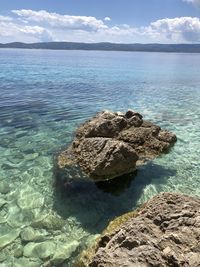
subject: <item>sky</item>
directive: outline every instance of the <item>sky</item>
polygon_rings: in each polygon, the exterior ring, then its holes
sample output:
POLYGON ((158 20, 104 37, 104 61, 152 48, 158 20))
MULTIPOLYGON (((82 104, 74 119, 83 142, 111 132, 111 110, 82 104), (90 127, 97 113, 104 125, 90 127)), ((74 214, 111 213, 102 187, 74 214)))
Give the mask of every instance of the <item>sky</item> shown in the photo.
POLYGON ((0 0, 0 43, 15 42, 25 42, 29 43, 36 42, 61 41, 80 42, 104 42, 127 43, 200 43, 200 0, 0 0))

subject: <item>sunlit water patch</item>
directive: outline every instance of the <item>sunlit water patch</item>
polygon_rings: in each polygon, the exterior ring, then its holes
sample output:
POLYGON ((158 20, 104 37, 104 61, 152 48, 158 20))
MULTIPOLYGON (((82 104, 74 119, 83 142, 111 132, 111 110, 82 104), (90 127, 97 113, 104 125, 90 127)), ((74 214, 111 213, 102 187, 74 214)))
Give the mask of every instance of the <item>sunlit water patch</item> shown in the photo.
POLYGON ((200 103, 200 54, 134 53, 106 52, 54 51, 24 50, 0 50, 0 265, 5 267, 14 266, 71 266, 78 253, 116 216, 131 210, 158 193, 164 191, 171 191, 200 196, 200 161, 199 157, 200 151, 200 103), (123 182, 116 180, 107 184, 101 183, 97 185, 90 182, 86 183, 79 182, 63 188, 55 182, 54 157, 59 150, 71 142, 74 131, 79 124, 102 109, 107 109, 125 111, 128 107, 140 112, 148 119, 176 133, 178 137, 178 141, 170 153, 162 156, 140 168, 132 175, 123 176, 123 182))

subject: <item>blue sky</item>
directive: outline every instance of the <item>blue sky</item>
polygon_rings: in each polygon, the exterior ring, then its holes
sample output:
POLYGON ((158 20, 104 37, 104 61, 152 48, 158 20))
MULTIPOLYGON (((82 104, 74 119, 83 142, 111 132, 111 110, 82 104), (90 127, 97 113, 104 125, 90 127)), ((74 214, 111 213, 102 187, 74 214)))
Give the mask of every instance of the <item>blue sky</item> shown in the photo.
POLYGON ((196 43, 200 42, 200 0, 55 0, 0 0, 0 42, 22 41, 27 42, 52 41, 68 41, 91 42, 102 42, 106 41, 110 42, 133 43, 137 42, 148 43, 196 43))

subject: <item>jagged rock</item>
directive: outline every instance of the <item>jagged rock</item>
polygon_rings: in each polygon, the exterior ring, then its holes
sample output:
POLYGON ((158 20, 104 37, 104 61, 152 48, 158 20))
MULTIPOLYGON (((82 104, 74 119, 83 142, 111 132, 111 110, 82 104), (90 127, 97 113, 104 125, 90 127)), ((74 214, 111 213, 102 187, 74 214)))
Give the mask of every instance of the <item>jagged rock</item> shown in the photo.
POLYGON ((195 267, 200 266, 200 247, 199 243, 200 229, 200 199, 198 198, 172 193, 163 193, 158 195, 149 201, 134 214, 128 217, 121 223, 104 232, 92 251, 94 255, 91 255, 91 250, 88 250, 88 259, 86 250, 84 253, 84 259, 75 266, 88 267, 108 267, 113 266, 117 267, 148 266, 182 266, 195 267))
POLYGON ((176 136, 171 132, 164 130, 150 122, 144 121, 142 115, 129 109, 125 114, 117 112, 106 111, 99 113, 93 118, 83 124, 77 129, 75 139, 71 146, 66 150, 60 153, 57 158, 57 164, 58 170, 66 172, 69 176, 73 176, 74 168, 79 168, 82 170, 83 174, 95 181, 101 181, 111 179, 133 171, 137 166, 147 160, 152 159, 164 152, 166 152, 176 141, 176 136))
POLYGON ((127 120, 123 117, 125 116, 117 115, 116 113, 108 112, 110 111, 107 111, 100 113, 96 116, 81 126, 76 132, 76 136, 79 140, 82 137, 86 138, 91 137, 109 137, 111 138, 117 135, 121 130, 127 126, 127 120))
POLYGON ((104 179, 107 177, 115 177, 125 173, 129 170, 135 170, 135 162, 137 161, 138 157, 135 151, 129 146, 125 143, 114 140, 107 138, 100 138, 96 137, 94 138, 88 138, 83 140, 80 144, 77 149, 75 148, 77 154, 77 158, 80 166, 83 170, 96 180, 100 177, 104 179))

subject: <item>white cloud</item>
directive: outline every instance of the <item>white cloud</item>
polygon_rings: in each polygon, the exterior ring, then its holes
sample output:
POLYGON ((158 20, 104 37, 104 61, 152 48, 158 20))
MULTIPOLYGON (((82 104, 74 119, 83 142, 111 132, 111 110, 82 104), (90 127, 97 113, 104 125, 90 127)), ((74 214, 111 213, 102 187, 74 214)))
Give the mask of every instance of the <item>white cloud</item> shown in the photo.
POLYGON ((106 17, 105 16, 104 21, 111 21, 111 18, 110 17, 106 17))
POLYGON ((150 26, 144 29, 144 33, 155 38, 161 39, 172 42, 172 43, 181 42, 199 42, 200 40, 200 19, 195 17, 194 18, 190 17, 178 17, 180 18, 167 19, 169 18, 158 20, 150 24, 150 26))
POLYGON ((144 27, 133 27, 126 24, 109 26, 105 24, 109 17, 100 20, 94 17, 61 15, 56 13, 50 13, 46 11, 16 10, 11 12, 11 16, 0 16, 0 42, 22 41, 23 42, 55 41, 95 42, 107 42, 130 43, 134 43, 138 42, 145 43, 193 43, 200 42, 200 18, 189 17, 167 18, 155 21, 144 27))
POLYGON ((1 16, 0 14, 0 22, 5 21, 5 22, 8 21, 6 22, 11 21, 14 20, 10 17, 6 16, 1 16))
POLYGON ((15 22, 12 22, 12 20, 5 20, 0 17, 0 41, 3 42, 21 41, 32 42, 47 41, 51 41, 53 40, 52 33, 48 30, 42 27, 37 26, 33 26, 21 25, 15 22))
POLYGON ((22 9, 24 10, 13 10, 12 12, 23 19, 27 20, 25 21, 35 22, 39 24, 41 23, 51 27, 69 29, 91 31, 96 31, 100 29, 106 29, 107 27, 102 20, 99 20, 94 17, 90 16, 78 16, 62 15, 55 13, 50 13, 44 10, 38 11, 28 10, 22 9))
POLYGON ((200 0, 182 0, 185 2, 191 3, 195 5, 200 6, 200 0))
POLYGON ((20 29, 20 31, 21 33, 31 36, 35 37, 41 41, 51 41, 53 40, 53 36, 52 36, 51 32, 41 27, 37 26, 25 26, 20 29))

